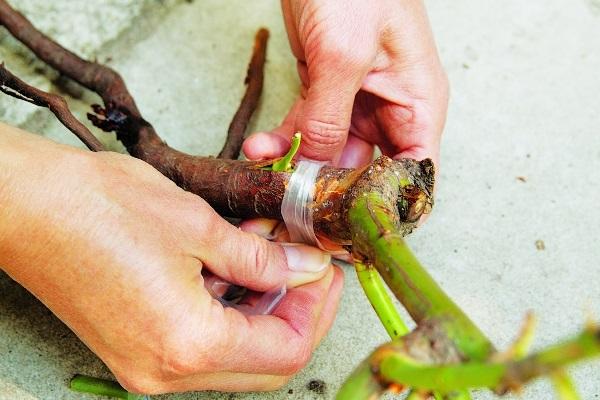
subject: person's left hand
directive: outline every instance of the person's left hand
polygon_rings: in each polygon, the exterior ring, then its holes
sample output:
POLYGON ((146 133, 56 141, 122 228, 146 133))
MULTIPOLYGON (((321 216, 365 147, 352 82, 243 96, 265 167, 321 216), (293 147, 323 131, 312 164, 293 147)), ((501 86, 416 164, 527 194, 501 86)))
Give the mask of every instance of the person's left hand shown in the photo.
POLYGON ((439 159, 439 143, 445 120, 448 101, 448 81, 439 59, 423 1, 403 0, 282 0, 283 12, 292 51, 298 60, 298 70, 302 85, 301 95, 281 126, 269 133, 265 132, 254 134, 244 142, 243 150, 248 159, 266 159, 279 157, 287 151, 292 133, 301 131, 303 139, 299 155, 305 158, 327 162, 343 167, 356 167, 368 163, 372 158, 374 144, 386 155, 396 158, 432 159, 437 166, 439 159))

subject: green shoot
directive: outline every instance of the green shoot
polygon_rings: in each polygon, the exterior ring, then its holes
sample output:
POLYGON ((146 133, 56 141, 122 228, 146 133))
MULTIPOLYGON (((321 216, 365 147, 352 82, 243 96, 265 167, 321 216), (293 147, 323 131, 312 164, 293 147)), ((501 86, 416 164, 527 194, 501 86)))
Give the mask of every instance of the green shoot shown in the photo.
POLYGON ((301 132, 296 132, 293 136, 291 140, 291 145, 288 153, 278 160, 273 163, 271 169, 276 172, 288 172, 292 169, 291 165, 292 161, 298 150, 301 142, 301 132))

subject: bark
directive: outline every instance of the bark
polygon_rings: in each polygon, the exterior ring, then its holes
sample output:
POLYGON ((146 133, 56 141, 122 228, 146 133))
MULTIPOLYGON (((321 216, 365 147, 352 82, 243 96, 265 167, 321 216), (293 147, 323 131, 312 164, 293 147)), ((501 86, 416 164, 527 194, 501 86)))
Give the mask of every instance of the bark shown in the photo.
POLYGON ((8 95, 41 107, 46 107, 55 115, 58 120, 72 132, 92 151, 103 151, 104 147, 100 141, 78 120, 72 114, 69 109, 67 102, 61 97, 57 95, 48 93, 29 85, 9 72, 2 63, 0 66, 0 91, 8 95))
POLYGON ((252 116, 258 105, 263 86, 264 76, 264 66, 266 59, 267 42, 269 37, 269 32, 265 28, 261 28, 256 35, 251 59, 249 64, 245 81, 247 88, 240 105, 232 120, 228 129, 227 140, 217 158, 233 159, 237 159, 239 155, 248 124, 252 116))
MULTIPOLYGON (((393 160, 382 157, 360 170, 322 167, 315 184, 314 200, 310 205, 316 233, 349 248, 357 261, 357 269, 368 296, 391 335, 399 338, 376 351, 357 370, 340 392, 340 399, 371 398, 390 388, 414 387, 413 398, 432 392, 444 395, 446 399, 469 399, 468 388, 489 386, 500 392, 511 389, 540 374, 559 373, 566 364, 600 353, 600 335, 597 329, 587 331, 572 341, 521 360, 496 360, 492 357, 496 352, 489 340, 436 283, 411 253, 401 238, 413 230, 422 214, 429 212, 433 204, 434 167, 431 160, 393 160), (417 330, 400 338, 405 328, 381 289, 378 272, 418 325, 417 330)), ((0 0, 0 24, 50 66, 99 95, 105 106, 95 105, 89 118, 97 126, 107 131, 115 131, 131 155, 146 161, 184 189, 202 196, 222 215, 242 218, 263 217, 281 219, 281 205, 292 171, 274 172, 271 167, 274 161, 250 162, 187 155, 169 147, 140 113, 122 78, 114 71, 102 65, 83 60, 39 32, 20 14, 11 8, 4 0, 0 0)), ((262 68, 265 58, 266 33, 259 31, 248 73, 248 89, 229 131, 228 141, 221 155, 235 157, 262 87, 262 68)), ((54 101, 0 69, 0 86, 11 95, 52 109, 67 127, 81 136, 82 129, 71 118, 68 108, 51 106, 54 101)))
MULTIPOLYGON (((106 131, 115 131, 119 140, 124 144, 130 154, 149 163, 181 187, 202 197, 214 208, 225 216, 244 218, 264 217, 281 219, 281 204, 290 173, 269 171, 262 168, 264 163, 234 161, 188 155, 171 148, 162 141, 150 123, 143 118, 120 75, 113 70, 100 64, 83 60, 41 33, 22 15, 10 7, 4 0, 0 0, 0 23, 42 60, 63 74, 98 94, 104 102, 104 108, 96 104, 93 108, 95 113, 87 115, 95 125, 106 131)), ((336 243, 350 244, 351 234, 347 219, 348 204, 351 199, 371 190, 396 190, 386 188, 387 183, 374 179, 382 168, 398 176, 396 187, 401 178, 412 184, 405 191, 396 193, 404 197, 392 200, 400 209, 403 220, 403 234, 411 231, 419 217, 430 209, 433 184, 433 167, 430 160, 419 162, 412 160, 393 161, 383 157, 364 170, 358 171, 326 167, 322 170, 317 181, 313 217, 316 232, 326 236, 336 243)), ((262 87, 262 75, 255 70, 264 62, 264 42, 267 36, 262 29, 257 35, 255 49, 259 54, 252 57, 248 77, 252 78, 261 75, 258 83, 250 83, 248 96, 254 104, 258 87, 262 87)), ((238 119, 243 122, 249 120, 247 101, 242 101, 243 116, 238 119)))

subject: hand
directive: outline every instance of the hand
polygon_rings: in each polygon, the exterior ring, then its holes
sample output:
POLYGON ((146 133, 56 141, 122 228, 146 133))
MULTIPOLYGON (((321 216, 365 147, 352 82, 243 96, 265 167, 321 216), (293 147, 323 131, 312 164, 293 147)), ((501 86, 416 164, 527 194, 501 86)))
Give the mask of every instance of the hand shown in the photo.
POLYGON ((302 84, 301 96, 292 108, 282 125, 270 133, 257 133, 246 141, 242 150, 249 159, 277 158, 286 152, 293 132, 302 131, 303 141, 300 152, 305 158, 328 161, 343 167, 355 167, 368 163, 372 158, 374 145, 378 145, 384 154, 395 158, 406 157, 420 159, 429 157, 438 163, 440 137, 445 121, 448 99, 448 83, 439 59, 423 2, 418 0, 282 0, 284 18, 292 50, 298 61, 298 70, 302 84))
POLYGON ((331 266, 329 257, 309 246, 284 247, 240 230, 221 219, 202 199, 179 188, 144 162, 116 153, 89 153, 58 145, 0 124, 0 182, 0 263, 11 277, 27 288, 61 319, 106 363, 127 390, 147 394, 194 390, 252 391, 276 389, 307 363, 313 351, 332 324, 342 284, 341 270, 331 266), (203 286, 202 269, 207 269, 226 280, 259 291, 269 290, 287 283, 289 293, 271 315, 245 315, 212 299, 203 286))

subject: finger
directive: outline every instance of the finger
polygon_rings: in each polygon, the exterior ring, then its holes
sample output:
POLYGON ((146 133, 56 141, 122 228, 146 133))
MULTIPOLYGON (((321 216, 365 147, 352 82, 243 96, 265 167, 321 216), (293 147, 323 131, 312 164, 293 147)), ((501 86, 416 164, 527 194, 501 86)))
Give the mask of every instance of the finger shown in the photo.
POLYGON ((372 26, 359 27, 352 25, 348 26, 336 26, 315 36, 314 41, 319 43, 308 42, 304 44, 305 58, 298 65, 298 71, 303 84, 308 87, 305 100, 295 122, 295 129, 303 133, 303 144, 300 149, 301 155, 311 159, 338 162, 348 134, 355 97, 373 64, 377 50, 377 29, 372 26), (354 35, 361 34, 364 45, 356 47, 354 35))
POLYGON ((272 233, 278 225, 280 221, 272 219, 262 218, 255 218, 242 221, 239 225, 239 227, 242 231, 250 233, 254 233, 266 239, 270 240, 272 236, 272 233))
POLYGON ((339 161, 338 166, 342 168, 357 168, 365 165, 372 161, 374 150, 374 145, 354 135, 350 134, 339 161))
POLYGON ((418 160, 422 160, 426 158, 431 158, 436 166, 439 160, 441 133, 442 133, 445 119, 443 110, 434 109, 423 101, 415 101, 410 107, 398 106, 390 106, 379 114, 381 127, 390 141, 390 146, 382 146, 382 153, 396 159, 403 158, 412 158, 418 160), (438 115, 435 111, 439 111, 442 115, 438 115))
POLYGON ((229 282, 262 292, 279 288, 284 285, 294 287, 321 279, 330 267, 331 257, 315 247, 293 244, 280 244, 268 241, 252 233, 245 232, 225 222, 215 213, 209 224, 211 230, 201 235, 202 243, 199 249, 197 258, 212 272, 229 282))
POLYGON ((278 242, 290 242, 289 233, 284 223, 281 221, 263 218, 254 218, 256 219, 245 220, 240 223, 239 227, 242 231, 254 233, 268 240, 278 242))
MULTIPOLYGON (((223 309, 218 303, 213 306, 214 317, 211 317, 213 332, 209 332, 210 337, 216 338, 216 342, 211 346, 211 353, 206 355, 211 361, 201 363, 200 367, 206 368, 205 372, 221 371, 281 375, 289 375, 297 372, 306 365, 311 356, 316 338, 317 327, 326 302, 338 302, 338 295, 329 296, 332 283, 341 279, 340 274, 330 269, 326 276, 319 281, 289 290, 284 298, 271 315, 246 316, 233 309, 223 309)), ((202 337, 199 344, 200 348, 206 348, 206 338, 202 337)))
POLYGON ((316 348, 327 334, 333 325, 341 297, 344 281, 344 271, 338 266, 334 264, 334 273, 335 275, 330 287, 327 300, 322 310, 320 320, 317 326, 316 341, 315 339, 314 347, 316 348))
POLYGON ((245 157, 249 160, 266 160, 280 157, 286 153, 290 146, 290 140, 285 138, 281 135, 276 134, 273 132, 257 132, 248 137, 243 143, 242 147, 245 157))
POLYGON ((301 131, 303 137, 300 154, 306 158, 337 163, 347 139, 355 96, 366 73, 367 68, 343 68, 335 62, 328 60, 317 67, 308 65, 308 78, 310 85, 306 92, 306 97, 296 117, 294 131, 301 131))
POLYGON ((260 132, 253 134, 246 139, 243 144, 242 149, 246 157, 251 160, 257 160, 277 158, 284 155, 288 150, 290 146, 290 141, 294 131, 294 122, 299 109, 301 108, 302 99, 297 99, 280 126, 270 132, 260 132))
MULTIPOLYGON (((278 389, 285 385, 293 375, 269 374, 259 374, 232 372, 218 372, 214 373, 202 373, 168 382, 161 392, 179 392, 197 390, 212 390, 232 392, 235 391, 269 391, 278 389)), ((331 282, 325 303, 322 309, 320 317, 316 325, 316 331, 312 346, 313 350, 318 346, 329 330, 334 321, 343 285, 343 272, 338 266, 334 270, 335 275, 331 282)))

